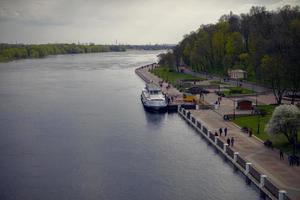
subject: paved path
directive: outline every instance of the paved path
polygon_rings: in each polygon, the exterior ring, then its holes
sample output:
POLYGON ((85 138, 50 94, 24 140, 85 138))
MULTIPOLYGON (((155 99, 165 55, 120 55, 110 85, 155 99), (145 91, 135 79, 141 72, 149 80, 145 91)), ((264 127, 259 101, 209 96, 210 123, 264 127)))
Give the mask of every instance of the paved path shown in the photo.
MULTIPOLYGON (((190 75, 198 76, 203 78, 207 78, 211 80, 220 81, 220 80, 222 81, 224 77, 222 77, 214 75, 210 75, 202 73, 195 72, 187 68, 183 69, 183 72, 187 74, 192 74, 190 75)), ((243 82, 238 82, 239 83, 241 83, 243 87, 248 89, 253 90, 257 92, 265 92, 270 91, 270 89, 262 86, 260 86, 254 83, 248 82, 244 80, 243 82)), ((237 81, 233 79, 229 79, 229 80, 225 82, 233 86, 237 86, 237 81)))
POLYGON ((288 196, 292 197, 292 199, 300 199, 300 167, 294 166, 292 167, 288 165, 287 156, 284 161, 279 159, 279 152, 276 150, 271 150, 265 147, 262 142, 257 139, 253 137, 248 137, 248 135, 242 132, 236 125, 231 122, 225 122, 220 115, 215 112, 211 110, 191 110, 191 113, 198 119, 206 123, 209 128, 213 131, 217 131, 221 126, 222 128, 227 127, 228 129, 228 134, 226 139, 223 132, 223 137, 219 137, 226 143, 227 137, 234 137, 235 141, 233 149, 237 152, 239 152, 241 156, 251 163, 261 172, 269 177, 273 180, 275 184, 284 189, 288 192, 288 196))

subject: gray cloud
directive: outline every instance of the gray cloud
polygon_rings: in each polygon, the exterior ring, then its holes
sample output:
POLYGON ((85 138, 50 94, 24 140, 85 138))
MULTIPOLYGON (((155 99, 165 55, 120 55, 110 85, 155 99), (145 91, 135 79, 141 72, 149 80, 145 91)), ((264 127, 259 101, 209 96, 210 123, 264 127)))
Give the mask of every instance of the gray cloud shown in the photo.
POLYGON ((242 12, 248 12, 250 7, 254 5, 265 6, 269 9, 275 9, 280 6, 287 4, 296 5, 300 5, 300 0, 229 0, 225 1, 219 0, 202 1, 198 0, 143 0, 51 0, 0 0, 0 42, 15 42, 15 41, 27 43, 62 42, 81 42, 114 43, 115 39, 122 43, 132 43, 136 44, 155 43, 176 43, 181 39, 184 34, 197 29, 201 24, 212 23, 217 21, 221 15, 229 13, 231 11, 238 14, 242 12))

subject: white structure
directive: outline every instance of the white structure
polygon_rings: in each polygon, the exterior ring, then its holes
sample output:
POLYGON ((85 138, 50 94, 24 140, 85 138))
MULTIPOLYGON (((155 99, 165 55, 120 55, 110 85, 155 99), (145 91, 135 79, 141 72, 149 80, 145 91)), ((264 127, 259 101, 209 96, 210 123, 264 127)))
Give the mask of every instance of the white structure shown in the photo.
POLYGON ((247 78, 247 72, 243 70, 239 69, 235 69, 231 70, 229 68, 228 72, 228 76, 233 79, 243 79, 247 78))
POLYGON ((166 109, 168 104, 167 103, 165 96, 165 95, 162 94, 161 88, 152 83, 148 83, 150 84, 146 84, 146 86, 141 95, 141 100, 145 108, 158 111, 166 109))

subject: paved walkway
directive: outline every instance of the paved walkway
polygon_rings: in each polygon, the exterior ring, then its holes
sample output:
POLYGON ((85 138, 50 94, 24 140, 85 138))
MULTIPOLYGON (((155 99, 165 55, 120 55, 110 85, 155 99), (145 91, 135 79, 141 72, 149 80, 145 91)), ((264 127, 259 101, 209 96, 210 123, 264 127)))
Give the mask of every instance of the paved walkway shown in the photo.
POLYGON ((242 132, 236 125, 231 122, 227 122, 222 119, 222 117, 215 112, 211 110, 191 110, 191 113, 198 119, 202 121, 213 131, 217 131, 221 126, 222 128, 227 127, 228 129, 228 134, 226 139, 223 132, 223 137, 219 137, 226 143, 227 137, 234 137, 235 139, 234 148, 233 146, 234 151, 239 152, 241 156, 251 163, 261 172, 265 174, 273 180, 275 184, 282 188, 286 190, 289 196, 293 199, 300 199, 300 167, 295 166, 289 167, 287 157, 285 157, 285 160, 280 160, 279 156, 279 152, 276 150, 271 150, 265 147, 262 142, 257 139, 253 137, 248 137, 248 135, 242 132))

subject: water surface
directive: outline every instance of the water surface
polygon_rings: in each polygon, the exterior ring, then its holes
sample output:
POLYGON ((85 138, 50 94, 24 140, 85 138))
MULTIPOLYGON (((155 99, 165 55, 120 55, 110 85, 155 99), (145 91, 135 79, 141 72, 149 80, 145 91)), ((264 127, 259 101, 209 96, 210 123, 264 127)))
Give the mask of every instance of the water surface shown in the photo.
POLYGON ((156 61, 157 51, 132 51, 128 52, 54 56, 43 59, 23 60, 0 64, 0 199, 24 200, 83 199, 135 200, 146 199, 160 200, 237 199, 258 199, 258 193, 246 185, 243 177, 233 172, 232 168, 176 114, 151 114, 144 111, 140 101, 140 93, 145 83, 133 73, 136 67, 156 61))

